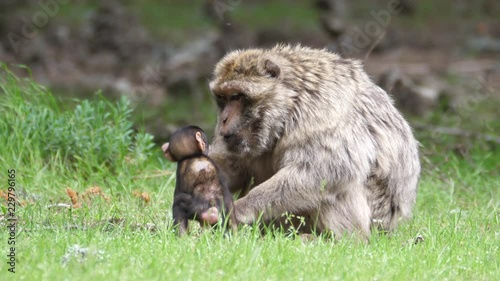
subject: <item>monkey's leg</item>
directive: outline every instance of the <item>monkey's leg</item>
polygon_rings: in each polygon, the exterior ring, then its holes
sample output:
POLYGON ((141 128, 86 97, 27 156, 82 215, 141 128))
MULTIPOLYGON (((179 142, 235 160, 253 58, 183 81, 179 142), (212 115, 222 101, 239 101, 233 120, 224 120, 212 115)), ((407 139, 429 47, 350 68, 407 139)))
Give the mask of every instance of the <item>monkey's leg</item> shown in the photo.
POLYGON ((180 236, 182 236, 187 233, 188 225, 188 220, 186 216, 186 211, 180 207, 174 204, 173 209, 173 217, 174 225, 177 229, 179 237, 180 236))
POLYGON ((371 213, 369 205, 361 187, 355 186, 346 187, 342 192, 329 195, 322 204, 318 212, 317 225, 318 232, 332 231, 337 239, 346 233, 354 233, 359 231, 361 235, 367 238, 370 236, 371 213))
POLYGON ((400 218, 407 218, 411 217, 412 206, 414 205, 416 198, 418 180, 419 180, 418 174, 414 174, 409 176, 392 175, 385 181, 381 183, 376 181, 368 183, 370 203, 372 207, 372 227, 376 227, 385 232, 389 232, 396 228, 397 225, 400 218))
POLYGON ((236 216, 232 202, 229 208, 224 208, 223 213, 223 221, 227 228, 230 229, 231 229, 232 232, 236 232, 238 223, 236 219, 236 216))

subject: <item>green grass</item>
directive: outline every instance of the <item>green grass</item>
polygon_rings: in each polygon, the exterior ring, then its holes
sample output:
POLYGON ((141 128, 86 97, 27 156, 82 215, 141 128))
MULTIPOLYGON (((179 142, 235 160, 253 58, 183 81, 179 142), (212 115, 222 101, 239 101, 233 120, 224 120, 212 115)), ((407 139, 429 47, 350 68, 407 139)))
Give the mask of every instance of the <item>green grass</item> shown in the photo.
MULTIPOLYGON (((113 104, 102 99, 93 102, 75 101, 75 108, 61 108, 48 91, 29 80, 19 79, 4 69, 0 75, 0 172, 1 191, 7 191, 7 169, 15 169, 17 194, 16 273, 7 272, 8 231, 0 231, 0 279, 7 280, 310 280, 496 280, 500 276, 499 167, 500 153, 496 145, 442 136, 429 136, 424 132, 418 132, 423 145, 423 159, 424 169, 413 219, 404 223, 390 236, 374 235, 368 245, 347 237, 339 242, 320 237, 313 241, 304 241, 295 235, 278 232, 264 236, 247 226, 229 238, 218 232, 202 231, 195 226, 190 236, 179 238, 172 232, 170 211, 175 180, 173 174, 175 166, 164 161, 158 147, 151 149, 151 139, 145 134, 130 130, 130 108, 125 100, 113 104), (110 201, 98 195, 79 199, 82 206, 78 208, 54 207, 57 203, 72 204, 65 190, 69 188, 82 194, 88 189, 98 186, 110 201), (455 154, 452 147, 463 142, 470 148, 466 156, 455 154), (147 192, 151 199, 148 203, 134 195, 134 191, 147 192), (81 137, 87 137, 78 150, 72 150, 81 137), (424 241, 414 245, 416 236, 422 236, 424 241), (155 224, 155 231, 146 230, 147 224, 155 224)), ((1 204, 0 227, 5 229, 8 224, 5 218, 8 206, 1 204)), ((493 130, 500 131, 494 123, 493 130)))

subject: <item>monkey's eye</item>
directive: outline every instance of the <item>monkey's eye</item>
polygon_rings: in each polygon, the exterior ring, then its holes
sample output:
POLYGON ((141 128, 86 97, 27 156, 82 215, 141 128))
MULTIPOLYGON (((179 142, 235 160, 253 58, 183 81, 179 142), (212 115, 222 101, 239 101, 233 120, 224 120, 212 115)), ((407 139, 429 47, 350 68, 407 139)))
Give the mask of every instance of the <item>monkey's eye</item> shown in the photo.
POLYGON ((215 97, 215 101, 217 105, 220 109, 224 108, 226 103, 227 103, 226 99, 224 98, 225 97, 219 94, 214 95, 215 97))
POLYGON ((244 96, 244 94, 242 93, 234 93, 236 94, 232 94, 230 97, 231 102, 232 101, 236 101, 241 100, 244 96))

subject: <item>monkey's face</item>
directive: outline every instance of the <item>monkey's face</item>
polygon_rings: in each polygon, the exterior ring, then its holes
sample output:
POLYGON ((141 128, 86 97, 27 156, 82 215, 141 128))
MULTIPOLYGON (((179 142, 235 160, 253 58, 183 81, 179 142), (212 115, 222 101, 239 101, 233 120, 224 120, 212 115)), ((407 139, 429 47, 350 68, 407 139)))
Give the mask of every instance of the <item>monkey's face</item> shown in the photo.
POLYGON ((229 150, 234 151, 241 151, 245 152, 251 149, 250 143, 253 139, 251 134, 252 130, 252 123, 256 123, 252 110, 252 102, 245 93, 240 91, 226 95, 219 93, 215 94, 215 98, 219 111, 217 129, 216 133, 220 135, 224 140, 229 150))
POLYGON ((280 67, 259 50, 251 50, 243 52, 237 52, 229 54, 217 65, 214 78, 211 82, 210 86, 219 110, 218 121, 215 133, 224 139, 228 150, 249 156, 258 156, 273 149, 277 140, 282 134, 285 124, 290 117, 290 110, 293 100, 284 86, 281 78, 283 73, 280 67))

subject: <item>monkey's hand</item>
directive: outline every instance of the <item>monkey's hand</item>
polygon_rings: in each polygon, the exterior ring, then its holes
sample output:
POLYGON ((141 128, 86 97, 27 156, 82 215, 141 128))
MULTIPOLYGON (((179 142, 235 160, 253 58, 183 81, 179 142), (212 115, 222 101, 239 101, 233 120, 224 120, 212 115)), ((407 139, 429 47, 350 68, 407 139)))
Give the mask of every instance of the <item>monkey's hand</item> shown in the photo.
POLYGON ((241 198, 234 203, 234 209, 236 220, 237 222, 245 224, 250 224, 256 221, 258 213, 254 211, 247 207, 247 203, 243 202, 245 198, 241 198))
POLYGON ((294 212, 302 210, 309 210, 316 207, 317 201, 317 196, 320 192, 318 184, 318 190, 314 189, 314 183, 307 182, 293 175, 301 175, 306 172, 295 168, 290 167, 282 169, 269 179, 261 184, 255 187, 245 196, 236 201, 234 207, 236 218, 240 223, 249 224, 256 222, 256 221, 262 213, 262 220, 269 220, 277 217, 286 212, 294 212))

